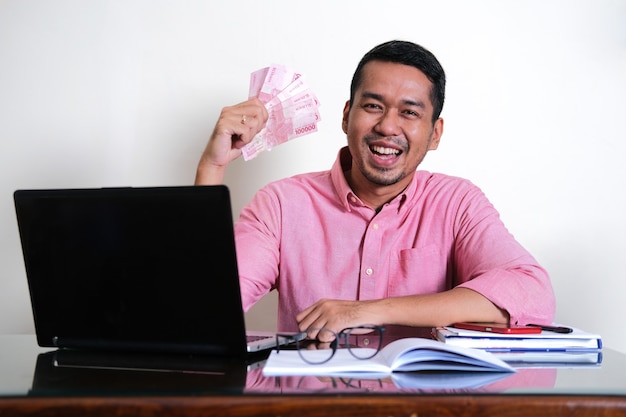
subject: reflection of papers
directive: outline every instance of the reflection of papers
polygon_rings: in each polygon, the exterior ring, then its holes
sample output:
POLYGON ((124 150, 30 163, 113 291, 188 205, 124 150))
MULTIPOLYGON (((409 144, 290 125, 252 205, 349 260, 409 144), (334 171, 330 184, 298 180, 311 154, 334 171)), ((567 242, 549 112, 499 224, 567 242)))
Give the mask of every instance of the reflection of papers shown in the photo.
POLYGON ((469 389, 478 389, 511 376, 514 374, 508 373, 478 372, 409 372, 405 373, 395 373, 391 376, 394 383, 398 388, 421 389, 444 389, 448 390, 469 389))
POLYGON ((365 378, 361 374, 359 378, 352 376, 318 376, 312 375, 264 377, 260 369, 248 372, 245 393, 276 394, 345 393, 414 393, 418 392, 427 393, 462 393, 473 392, 494 393, 503 392, 513 388, 541 387, 553 385, 556 371, 552 369, 527 369, 514 373, 468 372, 422 372, 398 373, 381 378, 365 378))

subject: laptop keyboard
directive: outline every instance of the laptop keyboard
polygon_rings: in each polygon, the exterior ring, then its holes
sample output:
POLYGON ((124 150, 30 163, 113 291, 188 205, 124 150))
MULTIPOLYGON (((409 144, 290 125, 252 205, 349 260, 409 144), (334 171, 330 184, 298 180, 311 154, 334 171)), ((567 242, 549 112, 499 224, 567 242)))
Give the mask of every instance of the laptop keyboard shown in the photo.
POLYGON ((260 340, 273 338, 272 336, 264 335, 248 335, 246 336, 247 342, 254 342, 260 340))

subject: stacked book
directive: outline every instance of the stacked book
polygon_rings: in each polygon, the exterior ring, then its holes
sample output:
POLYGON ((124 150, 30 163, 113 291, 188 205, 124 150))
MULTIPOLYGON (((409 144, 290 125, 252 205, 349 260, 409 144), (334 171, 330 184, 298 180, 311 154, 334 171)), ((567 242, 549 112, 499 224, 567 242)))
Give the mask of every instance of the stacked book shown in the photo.
POLYGON ((438 327, 433 329, 433 337, 438 340, 448 345, 481 349, 491 352, 504 361, 517 367, 590 366, 598 366, 602 361, 602 340, 600 336, 575 328, 569 333, 557 333, 544 330, 536 334, 507 334, 460 329, 453 327, 438 327))

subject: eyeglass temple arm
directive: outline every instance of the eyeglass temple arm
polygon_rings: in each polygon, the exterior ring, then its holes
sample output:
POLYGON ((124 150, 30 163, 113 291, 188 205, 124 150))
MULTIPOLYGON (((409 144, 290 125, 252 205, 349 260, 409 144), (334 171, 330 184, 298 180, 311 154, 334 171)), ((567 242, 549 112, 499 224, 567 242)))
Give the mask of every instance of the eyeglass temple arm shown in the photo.
POLYGON ((281 338, 286 339, 286 344, 296 342, 305 338, 307 333, 305 332, 300 332, 296 333, 291 333, 287 334, 279 333, 276 334, 276 349, 278 354, 280 351, 280 347, 282 344, 280 340, 279 339, 281 338))

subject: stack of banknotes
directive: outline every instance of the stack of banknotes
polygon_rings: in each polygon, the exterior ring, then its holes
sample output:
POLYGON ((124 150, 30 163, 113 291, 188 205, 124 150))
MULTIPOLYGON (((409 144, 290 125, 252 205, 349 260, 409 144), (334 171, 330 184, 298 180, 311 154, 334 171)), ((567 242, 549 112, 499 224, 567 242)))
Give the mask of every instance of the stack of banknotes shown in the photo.
POLYGON ((306 83, 303 76, 290 68, 282 65, 272 65, 253 72, 250 77, 249 98, 256 97, 266 106, 269 116, 265 127, 242 149, 243 156, 246 161, 255 157, 264 150, 269 150, 278 145, 295 138, 317 131, 317 124, 321 119, 318 111, 319 101, 306 83))

